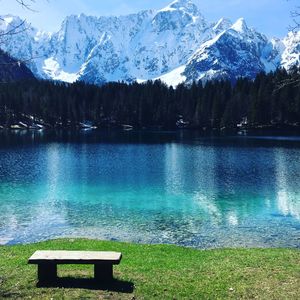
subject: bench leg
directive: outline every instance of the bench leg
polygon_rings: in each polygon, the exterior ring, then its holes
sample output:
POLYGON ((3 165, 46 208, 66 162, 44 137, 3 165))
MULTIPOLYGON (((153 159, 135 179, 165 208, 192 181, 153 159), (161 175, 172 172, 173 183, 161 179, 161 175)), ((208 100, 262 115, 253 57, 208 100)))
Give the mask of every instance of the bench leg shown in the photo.
POLYGON ((42 283, 48 282, 52 282, 56 280, 57 278, 57 265, 55 264, 39 264, 38 267, 38 278, 39 282, 44 282, 42 283))
POLYGON ((95 280, 104 281, 111 281, 113 278, 113 265, 111 264, 95 264, 94 269, 94 274, 95 280))

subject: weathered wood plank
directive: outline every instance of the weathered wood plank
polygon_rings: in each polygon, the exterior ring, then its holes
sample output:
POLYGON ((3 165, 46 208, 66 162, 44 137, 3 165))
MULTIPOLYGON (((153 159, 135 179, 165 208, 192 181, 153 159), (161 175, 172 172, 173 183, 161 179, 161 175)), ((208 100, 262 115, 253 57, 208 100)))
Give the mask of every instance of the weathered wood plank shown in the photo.
POLYGON ((122 254, 118 252, 96 251, 37 251, 29 258, 28 263, 31 264, 40 264, 50 262, 48 263, 65 264, 101 264, 101 263, 105 264, 109 263, 110 264, 119 264, 122 258, 122 254))

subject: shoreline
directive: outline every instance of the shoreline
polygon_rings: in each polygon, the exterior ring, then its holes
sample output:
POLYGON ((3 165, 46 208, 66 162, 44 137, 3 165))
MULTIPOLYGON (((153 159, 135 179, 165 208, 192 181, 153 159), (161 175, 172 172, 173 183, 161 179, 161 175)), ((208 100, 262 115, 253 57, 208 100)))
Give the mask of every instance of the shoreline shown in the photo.
POLYGON ((155 131, 159 132, 170 131, 193 131, 201 133, 209 133, 224 134, 228 133, 245 134, 254 132, 265 131, 283 132, 288 131, 300 134, 300 126, 299 122, 295 123, 259 123, 239 124, 228 126, 219 127, 194 125, 187 121, 187 125, 175 124, 172 126, 165 126, 157 124, 150 124, 146 126, 141 126, 137 124, 127 124, 120 121, 116 121, 113 123, 107 123, 87 121, 77 122, 66 121, 64 122, 61 121, 54 124, 49 124, 42 120, 33 121, 31 116, 26 122, 22 119, 17 119, 10 123, 6 124, 0 124, 0 131, 9 131, 13 132, 20 131, 51 131, 55 130, 70 131, 116 130, 120 130, 125 132, 136 131, 155 131))
POLYGON ((264 135, 273 134, 300 135, 300 126, 262 126, 242 128, 175 128, 161 128, 153 127, 141 128, 132 126, 126 130, 126 127, 93 127, 89 128, 73 127, 56 127, 34 128, 13 128, 0 126, 0 132, 10 133, 45 132, 72 132, 76 133, 85 132, 111 132, 115 131, 127 133, 135 132, 146 133, 165 133, 188 132, 192 132, 202 134, 203 136, 207 135, 226 136, 232 135, 243 136, 241 135, 249 136, 257 134, 264 135))
POLYGON ((185 244, 187 245, 182 245, 174 243, 168 243, 166 242, 158 243, 140 242, 129 240, 108 239, 85 236, 75 236, 77 237, 69 236, 57 236, 59 237, 48 238, 40 240, 24 242, 20 242, 10 243, 9 239, 0 239, 0 248, 4 247, 27 246, 36 245, 43 243, 59 241, 68 241, 85 240, 89 242, 101 242, 110 243, 129 244, 137 246, 165 246, 176 247, 185 249, 189 249, 199 251, 229 250, 252 250, 257 249, 255 250, 279 249, 300 250, 300 246, 276 246, 260 245, 246 246, 248 245, 240 246, 219 246, 203 247, 191 245, 185 244), (3 244, 2 241, 9 241, 3 244))

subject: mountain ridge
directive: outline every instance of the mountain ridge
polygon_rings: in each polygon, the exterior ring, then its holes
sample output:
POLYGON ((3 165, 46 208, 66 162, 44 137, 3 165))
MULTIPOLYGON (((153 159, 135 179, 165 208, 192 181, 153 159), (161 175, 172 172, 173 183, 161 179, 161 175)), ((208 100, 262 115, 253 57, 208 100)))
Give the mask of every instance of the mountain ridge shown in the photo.
MULTIPOLYGON (((189 83, 195 80, 205 80, 224 78, 234 80, 239 77, 248 77, 253 78, 261 71, 269 72, 279 67, 283 67, 289 70, 300 62, 300 32, 290 33, 283 39, 269 39, 263 34, 249 27, 244 19, 240 18, 236 22, 223 18, 214 23, 208 23, 197 6, 190 0, 177 0, 158 11, 148 10, 120 17, 95 17, 82 14, 78 16, 72 15, 65 18, 59 31, 52 33, 42 32, 26 23, 22 24, 25 30, 0 43, 0 48, 17 59, 29 61, 26 66, 39 78, 72 82, 79 80, 95 84, 101 84, 112 81, 139 82, 156 79, 161 79, 169 85, 177 85, 182 82, 189 83)), ((21 18, 5 15, 0 22, 0 31, 6 32, 21 22, 21 18)))

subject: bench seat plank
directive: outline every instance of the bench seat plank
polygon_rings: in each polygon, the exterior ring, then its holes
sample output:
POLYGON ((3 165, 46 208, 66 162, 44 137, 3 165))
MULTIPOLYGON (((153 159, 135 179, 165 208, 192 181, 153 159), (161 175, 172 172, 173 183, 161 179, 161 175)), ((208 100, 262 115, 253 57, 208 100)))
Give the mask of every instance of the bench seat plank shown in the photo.
POLYGON ((31 264, 56 263, 54 264, 119 264, 122 258, 122 254, 118 252, 94 251, 54 251, 37 251, 29 258, 28 263, 31 264))

